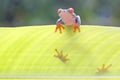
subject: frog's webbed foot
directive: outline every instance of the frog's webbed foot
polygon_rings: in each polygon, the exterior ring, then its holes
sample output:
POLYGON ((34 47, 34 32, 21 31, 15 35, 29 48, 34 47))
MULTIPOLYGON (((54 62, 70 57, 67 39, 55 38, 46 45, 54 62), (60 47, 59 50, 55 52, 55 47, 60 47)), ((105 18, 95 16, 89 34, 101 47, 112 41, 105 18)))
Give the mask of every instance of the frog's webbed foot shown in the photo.
POLYGON ((80 33, 80 28, 78 24, 74 24, 74 31, 75 33, 77 29, 80 33))
POLYGON ((75 33, 77 29, 80 33, 80 29, 81 21, 79 14, 78 17, 77 15, 75 21, 76 23, 74 25, 74 31, 75 33))
POLYGON ((62 33, 62 29, 64 29, 63 25, 61 24, 57 24, 57 26, 55 30, 56 33, 58 29, 60 33, 62 33))

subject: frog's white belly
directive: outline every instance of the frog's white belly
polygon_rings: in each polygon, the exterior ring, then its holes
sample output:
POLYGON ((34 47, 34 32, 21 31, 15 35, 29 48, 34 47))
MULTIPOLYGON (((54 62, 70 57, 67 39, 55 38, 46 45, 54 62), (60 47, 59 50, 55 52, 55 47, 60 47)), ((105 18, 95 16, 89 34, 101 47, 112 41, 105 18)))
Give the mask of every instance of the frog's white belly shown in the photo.
POLYGON ((75 24, 75 17, 67 14, 68 15, 62 15, 62 20, 65 24, 66 25, 71 25, 75 24))

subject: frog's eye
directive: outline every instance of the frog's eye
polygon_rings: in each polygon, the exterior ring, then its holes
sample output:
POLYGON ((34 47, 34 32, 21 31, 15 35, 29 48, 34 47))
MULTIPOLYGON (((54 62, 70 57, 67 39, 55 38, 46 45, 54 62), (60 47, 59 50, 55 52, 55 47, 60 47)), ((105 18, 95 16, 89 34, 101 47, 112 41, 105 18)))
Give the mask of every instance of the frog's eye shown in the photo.
POLYGON ((74 12, 74 9, 73 8, 69 8, 69 12, 72 13, 74 12))
POLYGON ((61 9, 58 9, 58 15, 61 11, 61 9))

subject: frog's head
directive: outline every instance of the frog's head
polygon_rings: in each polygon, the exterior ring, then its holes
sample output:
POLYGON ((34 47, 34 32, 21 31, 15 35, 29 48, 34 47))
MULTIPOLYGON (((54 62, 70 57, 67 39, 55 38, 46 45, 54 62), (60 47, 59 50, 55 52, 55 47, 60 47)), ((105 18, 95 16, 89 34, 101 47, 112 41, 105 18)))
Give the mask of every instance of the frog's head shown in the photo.
POLYGON ((73 8, 65 9, 60 9, 62 8, 58 9, 58 15, 62 18, 66 16, 69 16, 67 17, 72 16, 73 16, 74 12, 74 9, 73 8))

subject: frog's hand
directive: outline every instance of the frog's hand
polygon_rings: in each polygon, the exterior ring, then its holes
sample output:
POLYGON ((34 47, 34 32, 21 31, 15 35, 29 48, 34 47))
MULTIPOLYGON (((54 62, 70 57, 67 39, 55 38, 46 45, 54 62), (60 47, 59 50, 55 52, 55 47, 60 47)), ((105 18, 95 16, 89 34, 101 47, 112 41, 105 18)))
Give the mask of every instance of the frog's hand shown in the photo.
POLYGON ((80 16, 76 16, 75 22, 76 22, 74 25, 74 32, 76 32, 77 28, 80 33, 80 29, 81 21, 80 16))
POLYGON ((61 18, 57 20, 56 25, 57 25, 55 31, 56 33, 58 29, 60 32, 61 33, 62 33, 62 29, 64 29, 63 25, 62 24, 62 19, 61 18))
POLYGON ((64 29, 63 25, 61 24, 57 24, 55 31, 56 33, 58 29, 60 32, 61 33, 62 33, 62 29, 64 29))

